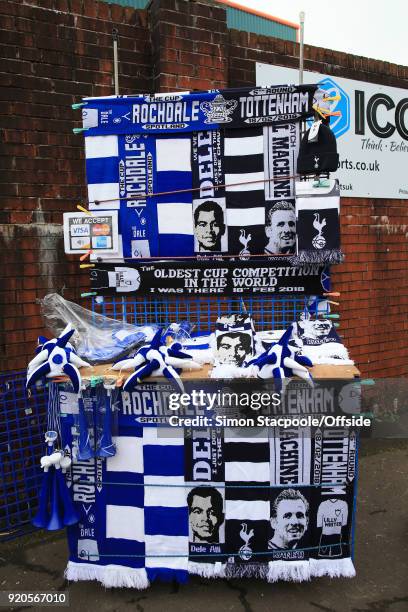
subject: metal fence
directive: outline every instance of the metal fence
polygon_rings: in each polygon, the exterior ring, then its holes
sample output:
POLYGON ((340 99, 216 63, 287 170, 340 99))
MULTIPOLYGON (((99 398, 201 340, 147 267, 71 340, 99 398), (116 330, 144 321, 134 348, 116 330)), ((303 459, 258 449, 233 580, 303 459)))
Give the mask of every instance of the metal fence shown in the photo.
MULTIPOLYGON (((180 296, 168 294, 164 296, 147 298, 139 297, 120 297, 114 296, 93 298, 92 307, 93 311, 117 320, 140 325, 152 323, 165 327, 174 322, 188 321, 194 325, 194 331, 199 332, 211 331, 217 318, 222 314, 247 312, 253 315, 256 329, 261 331, 267 329, 285 329, 303 312, 306 306, 310 301, 310 297, 302 295, 288 295, 274 296, 268 295, 256 296, 202 296, 196 295, 180 296)), ((322 314, 328 314, 329 308, 327 301, 319 298, 313 300, 312 311, 322 314)))
POLYGON ((36 510, 38 494, 41 483, 40 457, 44 454, 44 436, 46 421, 46 409, 48 393, 47 389, 34 389, 29 395, 25 388, 26 372, 11 372, 0 376, 0 540, 10 539, 26 531, 36 510))

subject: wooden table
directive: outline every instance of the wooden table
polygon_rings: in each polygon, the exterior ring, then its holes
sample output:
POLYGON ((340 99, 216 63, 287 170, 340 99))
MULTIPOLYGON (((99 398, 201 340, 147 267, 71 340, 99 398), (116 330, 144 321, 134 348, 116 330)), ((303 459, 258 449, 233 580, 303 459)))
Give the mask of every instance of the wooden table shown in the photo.
MULTIPOLYGON (((315 365, 309 369, 314 379, 354 379, 360 377, 360 371, 353 365, 315 365)), ((110 369, 111 364, 104 364, 102 365, 97 365, 92 368, 83 368, 80 370, 83 380, 88 380, 94 377, 113 378, 117 380, 121 378, 125 380, 132 372, 124 369, 121 373, 110 369)), ((183 371, 181 378, 184 380, 209 380, 209 373, 212 368, 212 365, 204 365, 201 370, 187 371, 183 371)), ((145 381, 160 380, 165 380, 158 377, 150 377, 145 381)))

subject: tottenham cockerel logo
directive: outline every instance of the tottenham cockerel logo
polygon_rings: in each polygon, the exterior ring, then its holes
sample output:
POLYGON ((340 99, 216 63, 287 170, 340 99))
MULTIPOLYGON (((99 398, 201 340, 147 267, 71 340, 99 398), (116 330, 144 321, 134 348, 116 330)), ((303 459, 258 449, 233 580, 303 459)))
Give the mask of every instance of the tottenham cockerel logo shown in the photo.
POLYGON ((247 233, 245 229, 240 229, 240 234, 239 241, 243 246, 239 253, 240 256, 246 256, 250 255, 250 252, 248 248, 248 245, 252 238, 251 234, 247 233))
POLYGON ((247 523, 241 523, 241 530, 239 534, 241 539, 244 541, 244 545, 241 546, 239 550, 239 556, 242 560, 247 561, 251 559, 253 552, 249 545, 250 540, 254 537, 254 529, 248 530, 247 523))
POLYGON ((320 222, 320 217, 319 213, 314 213, 314 217, 313 226, 317 231, 317 235, 313 237, 312 242, 313 247, 317 249, 323 249, 326 245, 326 240, 323 235, 323 229, 326 225, 326 220, 324 217, 320 222))

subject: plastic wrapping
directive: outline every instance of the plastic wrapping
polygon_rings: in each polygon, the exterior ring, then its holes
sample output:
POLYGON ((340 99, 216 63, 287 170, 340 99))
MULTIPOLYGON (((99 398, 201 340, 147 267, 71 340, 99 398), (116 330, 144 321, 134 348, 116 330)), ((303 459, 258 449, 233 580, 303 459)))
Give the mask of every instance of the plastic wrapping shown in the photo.
POLYGON ((171 323, 164 332, 163 337, 163 341, 167 344, 174 342, 178 342, 182 343, 186 341, 190 340, 192 332, 195 326, 195 325, 187 321, 182 321, 179 323, 171 323))
POLYGON ((48 328, 56 338, 69 322, 76 330, 70 341, 79 355, 91 364, 109 363, 125 356, 133 349, 141 344, 151 340, 158 328, 154 325, 144 325, 140 326, 118 321, 93 312, 65 299, 56 293, 45 295, 41 302, 42 315, 48 328))

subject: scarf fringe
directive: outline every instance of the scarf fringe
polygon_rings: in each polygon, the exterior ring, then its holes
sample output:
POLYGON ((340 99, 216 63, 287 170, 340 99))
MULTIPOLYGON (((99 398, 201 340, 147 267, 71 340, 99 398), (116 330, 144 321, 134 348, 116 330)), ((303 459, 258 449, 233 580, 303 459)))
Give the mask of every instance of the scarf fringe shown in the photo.
MULTIPOLYGON (((260 563, 245 564, 241 563, 200 563, 189 561, 188 566, 188 573, 210 579, 221 578, 233 579, 252 578, 266 579, 270 584, 281 580, 285 581, 298 582, 308 581, 313 577, 350 578, 355 577, 356 572, 351 558, 335 559, 312 559, 305 561, 273 561, 268 564, 260 563)), ((95 580, 108 588, 124 588, 146 589, 150 585, 145 568, 132 568, 116 565, 103 566, 87 563, 78 563, 69 561, 65 573, 65 578, 69 581, 88 581, 95 580)))
POLYGON ((322 363, 326 364, 345 365, 354 365, 354 362, 349 357, 347 348, 339 342, 327 342, 329 343, 314 346, 312 345, 303 344, 302 349, 302 355, 309 357, 314 364, 322 363))
POLYGON ((258 370, 255 366, 251 365, 247 367, 240 367, 230 364, 218 364, 212 369, 209 374, 210 378, 223 379, 248 378, 252 378, 257 376, 258 370))
POLYGON ((225 578, 253 578, 266 579, 268 575, 268 564, 264 563, 227 563, 225 570, 225 578))
POLYGON ((301 265, 306 263, 327 264, 339 264, 343 262, 345 257, 341 249, 324 249, 320 251, 311 250, 309 251, 304 250, 295 255, 292 261, 293 265, 301 265))
POLYGON ((328 576, 332 578, 337 578, 341 577, 352 578, 356 576, 356 572, 351 558, 343 558, 341 559, 310 559, 310 568, 312 577, 317 577, 328 576))
POLYGON ((310 580, 311 572, 309 561, 274 561, 269 563, 269 569, 267 577, 268 582, 273 583, 281 580, 295 582, 301 582, 310 580))
POLYGON ((65 573, 65 578, 70 581, 85 581, 96 580, 108 588, 117 587, 121 587, 141 589, 145 589, 149 586, 149 582, 146 571, 143 567, 139 569, 116 565, 111 565, 103 566, 87 563, 78 563, 69 561, 65 573))
POLYGON ((225 564, 218 562, 214 564, 208 563, 201 563, 197 562, 189 561, 188 566, 188 570, 189 574, 196 575, 206 578, 212 579, 217 578, 225 578, 225 564))
POLYGON ((314 355, 313 359, 309 351, 302 351, 302 355, 309 357, 313 361, 313 365, 320 365, 318 364, 327 365, 354 365, 354 361, 348 358, 344 358, 340 356, 336 358, 334 357, 323 357, 325 356, 315 357, 314 355))

